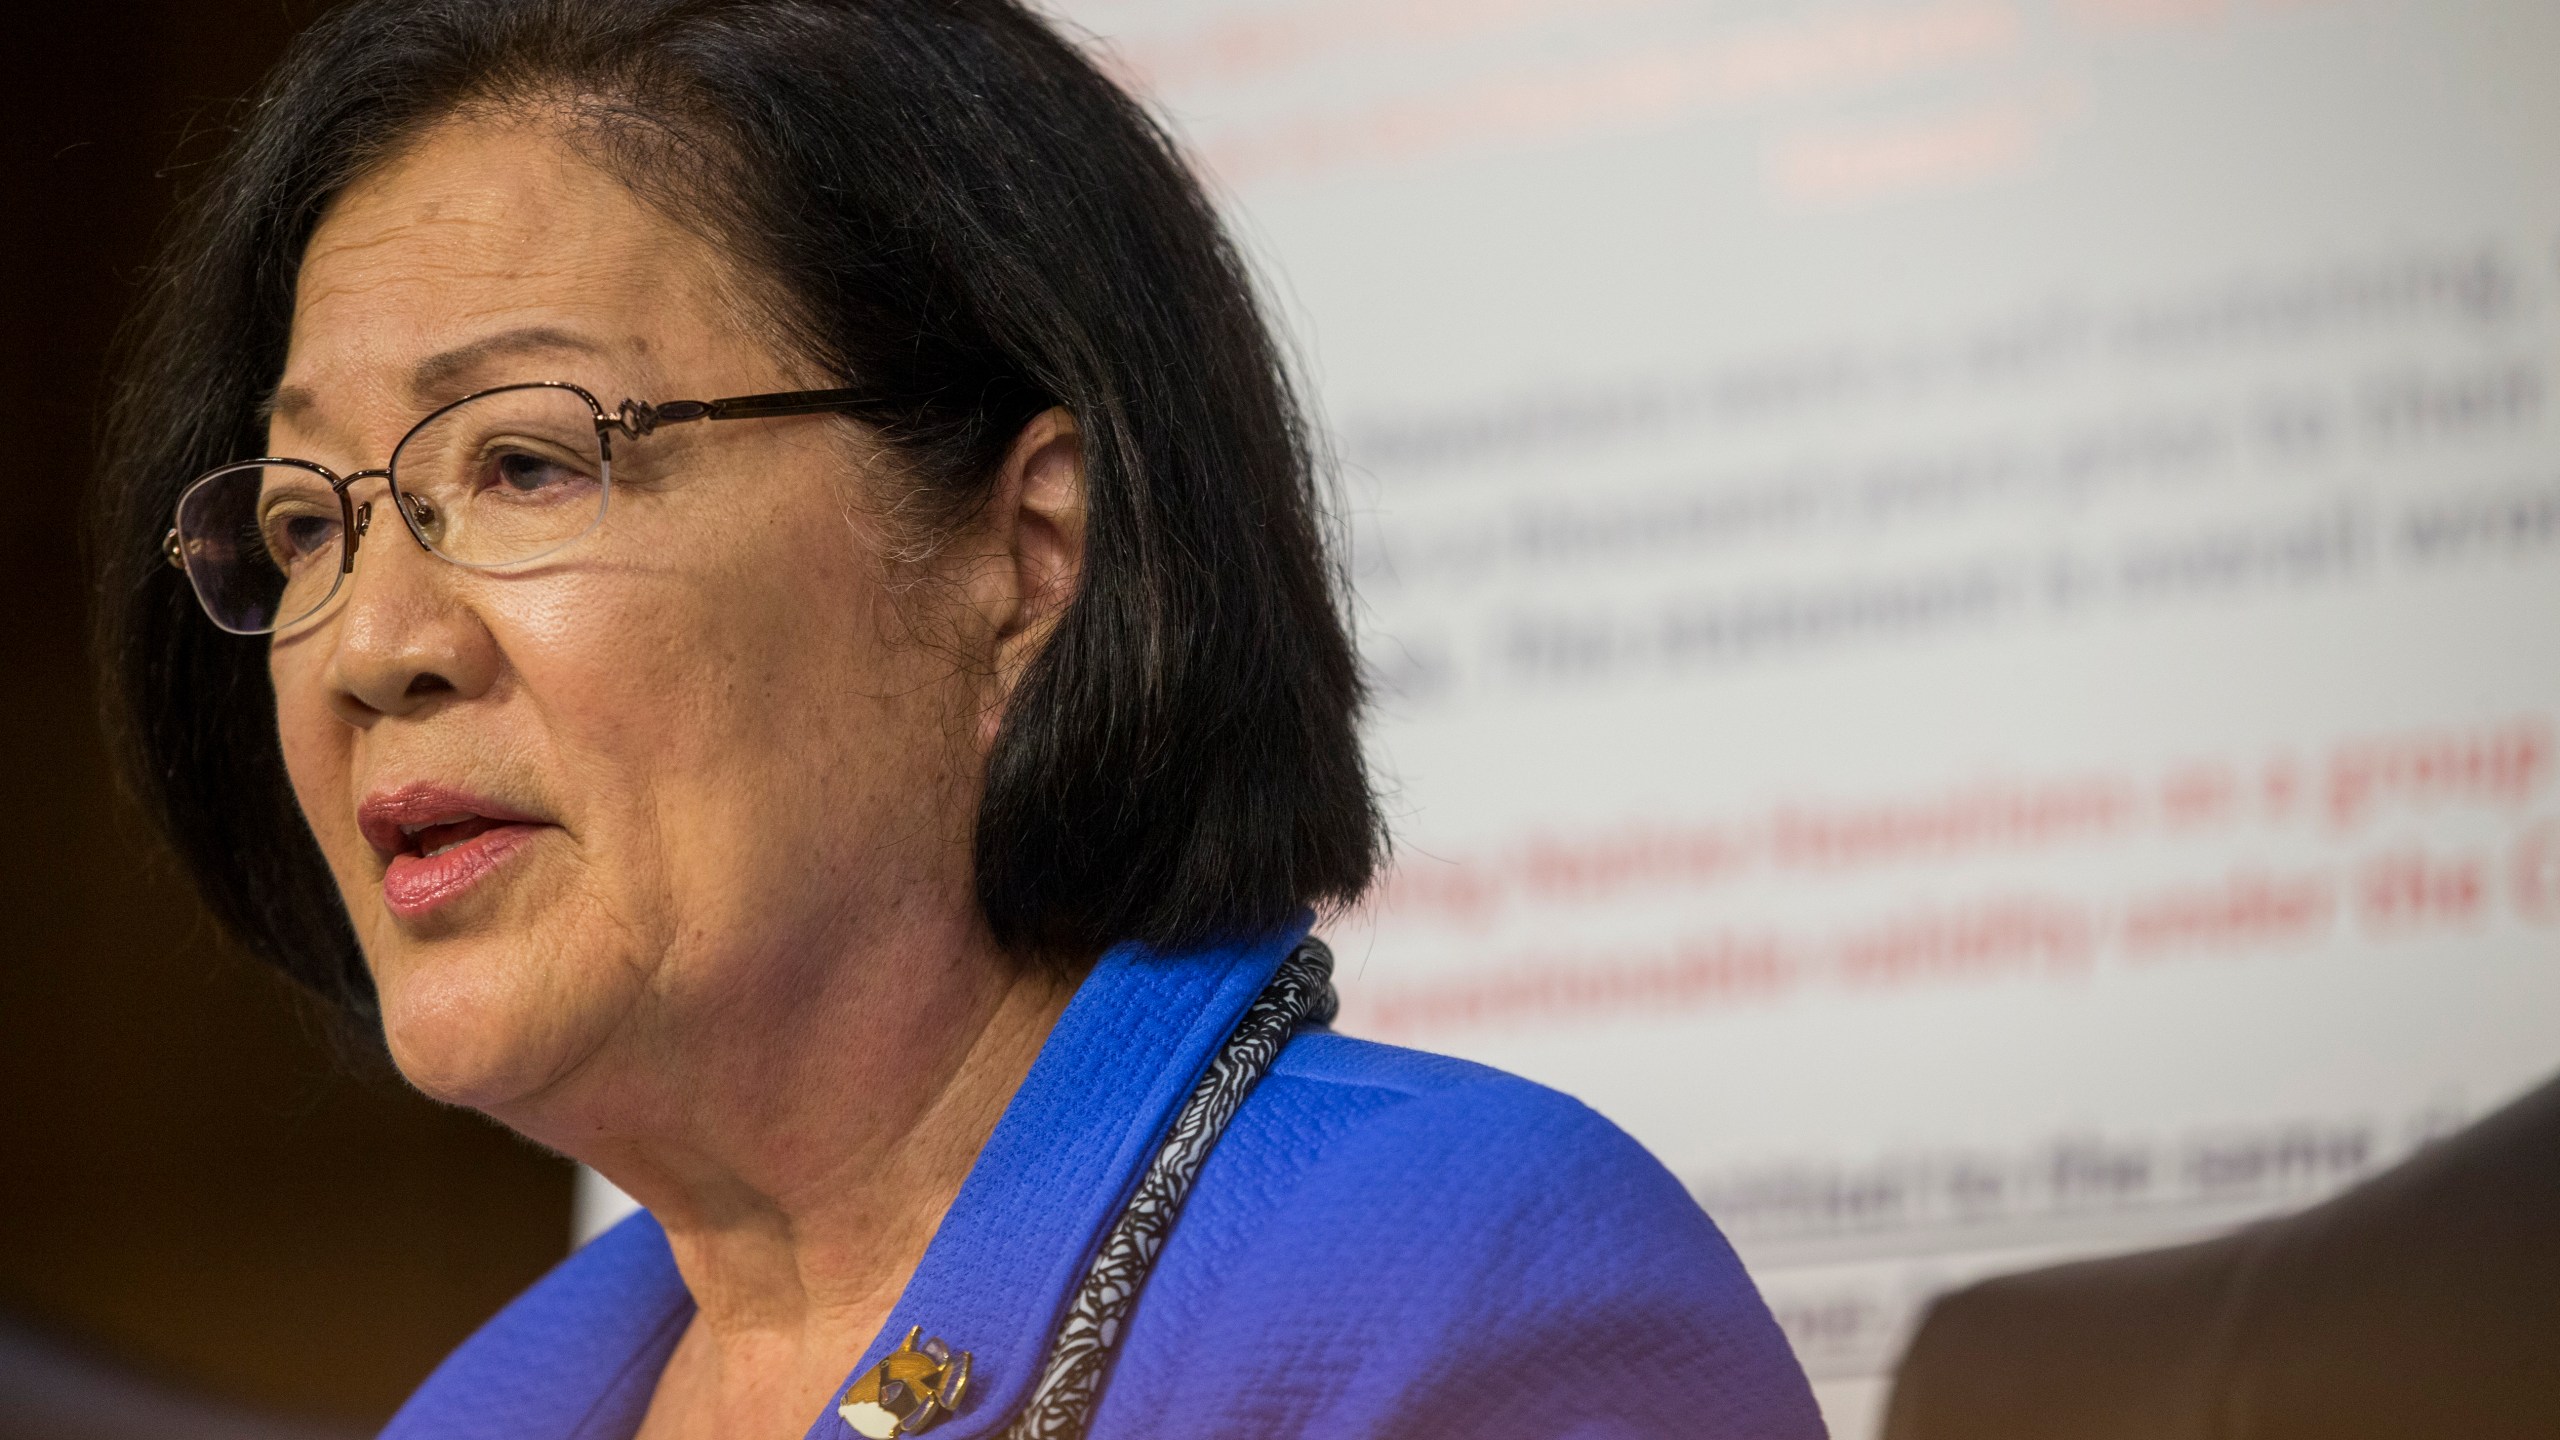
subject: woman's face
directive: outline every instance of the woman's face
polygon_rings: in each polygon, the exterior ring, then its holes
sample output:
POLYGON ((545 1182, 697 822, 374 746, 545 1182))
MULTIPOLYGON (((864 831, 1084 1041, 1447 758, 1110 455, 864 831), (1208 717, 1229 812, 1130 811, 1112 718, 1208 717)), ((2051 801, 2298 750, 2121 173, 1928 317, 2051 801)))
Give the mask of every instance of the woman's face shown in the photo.
MULTIPOLYGON (((968 591, 888 562, 873 519, 887 467, 846 420, 799 417, 680 425, 615 446, 613 495, 602 527, 559 555, 513 572, 470 572, 420 549, 368 479, 355 488, 377 516, 334 606, 272 640, 269 663, 291 783, 341 889, 379 991, 395 1060, 429 1094, 503 1114, 525 1109, 581 1071, 618 1070, 732 1025, 750 1058, 757 1029, 828 987, 892 983, 841 974, 844 956, 895 953, 979 926, 968 865, 996 640, 968 591)), ((660 217, 540 125, 456 124, 437 131, 343 195, 304 255, 270 450, 350 471, 382 465, 403 432, 437 403, 507 381, 571 380, 603 401, 700 399, 828 384, 782 359, 723 292, 732 275, 711 247, 660 217)))

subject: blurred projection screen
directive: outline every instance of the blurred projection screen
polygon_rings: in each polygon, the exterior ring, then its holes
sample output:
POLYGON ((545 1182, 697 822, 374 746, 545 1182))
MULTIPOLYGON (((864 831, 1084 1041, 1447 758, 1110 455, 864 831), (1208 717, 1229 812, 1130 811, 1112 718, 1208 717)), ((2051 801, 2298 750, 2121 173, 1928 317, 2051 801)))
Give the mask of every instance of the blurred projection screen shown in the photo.
POLYGON ((1788 1328, 1844 1440, 1871 1433, 1896 1353, 1930 1294, 1988 1272, 2183 1238, 2321 1196, 2560 1068, 2560 434, 2552 389, 2560 322, 2560 8, 2532 0, 1935 0, 1803 4, 1635 0, 1088 0, 1062 9, 1204 164, 1303 361, 1340 465, 1400 865, 1377 905, 1336 925, 1349 1031, 1485 1060, 1578 1095, 1649 1144, 1716 1213, 1788 1328))
POLYGON ((1931 1294, 1993 1271, 2172 1241, 2316 1199, 2560 1069, 2560 432, 2552 390, 2560 322, 2560 8, 2532 0, 1731 0, 1079 0, 1060 11, 1203 163, 1298 352, 1338 461, 1399 866, 1376 904, 1333 925, 1350 1032, 1483 1059, 1578 1095, 1650 1145, 1717 1215, 1788 1329, 1843 1440, 1872 1434, 1897 1352, 1931 1294))

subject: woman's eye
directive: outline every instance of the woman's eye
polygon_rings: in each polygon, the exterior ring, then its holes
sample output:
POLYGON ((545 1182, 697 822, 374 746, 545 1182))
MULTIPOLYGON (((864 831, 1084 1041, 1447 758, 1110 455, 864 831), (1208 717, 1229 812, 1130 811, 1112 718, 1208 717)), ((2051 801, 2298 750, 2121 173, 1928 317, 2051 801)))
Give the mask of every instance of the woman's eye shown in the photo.
POLYGON ((265 528, 269 550, 279 563, 288 567, 297 566, 334 550, 340 523, 338 517, 312 513, 292 514, 271 515, 265 528))
POLYGON ((517 495, 531 496, 562 489, 583 481, 586 477, 571 467, 546 457, 516 450, 495 456, 491 467, 494 483, 517 495))

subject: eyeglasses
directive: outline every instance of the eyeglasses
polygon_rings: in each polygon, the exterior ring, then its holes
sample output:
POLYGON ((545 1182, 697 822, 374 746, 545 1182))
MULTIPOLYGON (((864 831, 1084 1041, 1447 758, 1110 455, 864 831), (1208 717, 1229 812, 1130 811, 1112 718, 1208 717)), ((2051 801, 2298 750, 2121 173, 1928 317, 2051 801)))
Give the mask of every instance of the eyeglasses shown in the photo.
POLYGON ((817 390, 647 404, 627 399, 609 413, 587 390, 554 381, 510 384, 476 392, 433 411, 403 435, 385 466, 340 476, 317 462, 272 456, 223 466, 194 480, 182 494, 163 546, 168 562, 183 571, 212 623, 236 635, 267 635, 313 616, 339 592, 373 517, 373 501, 354 501, 348 491, 359 479, 382 478, 393 506, 420 547, 462 567, 483 570, 526 564, 562 550, 600 526, 610 495, 613 432, 636 440, 667 424, 857 411, 879 405, 878 396, 855 390, 817 390))

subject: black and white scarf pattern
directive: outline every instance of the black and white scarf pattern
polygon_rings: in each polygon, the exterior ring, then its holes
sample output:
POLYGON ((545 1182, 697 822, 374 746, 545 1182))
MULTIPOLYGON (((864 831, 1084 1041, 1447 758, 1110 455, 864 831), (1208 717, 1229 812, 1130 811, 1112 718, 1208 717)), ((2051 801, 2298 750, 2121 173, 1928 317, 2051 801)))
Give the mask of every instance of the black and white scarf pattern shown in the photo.
POLYGON ((1189 1098, 1067 1308, 1031 1400, 1002 1435, 1002 1440, 1079 1440, 1085 1435, 1123 1328, 1200 1168, 1241 1105, 1300 1023, 1329 1024, 1338 1009, 1330 978, 1333 958, 1325 944, 1310 937, 1298 945, 1246 1013, 1189 1098))

